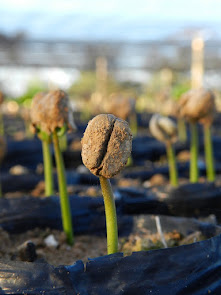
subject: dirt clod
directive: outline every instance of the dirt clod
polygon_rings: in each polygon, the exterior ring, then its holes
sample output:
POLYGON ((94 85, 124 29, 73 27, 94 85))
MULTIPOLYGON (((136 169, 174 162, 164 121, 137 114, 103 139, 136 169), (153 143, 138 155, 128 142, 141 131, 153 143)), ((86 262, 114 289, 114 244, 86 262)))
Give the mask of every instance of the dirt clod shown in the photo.
POLYGON ((32 262, 36 260, 37 256, 36 252, 36 248, 35 244, 31 241, 29 240, 20 245, 17 249, 18 249, 18 255, 21 261, 23 261, 32 262))

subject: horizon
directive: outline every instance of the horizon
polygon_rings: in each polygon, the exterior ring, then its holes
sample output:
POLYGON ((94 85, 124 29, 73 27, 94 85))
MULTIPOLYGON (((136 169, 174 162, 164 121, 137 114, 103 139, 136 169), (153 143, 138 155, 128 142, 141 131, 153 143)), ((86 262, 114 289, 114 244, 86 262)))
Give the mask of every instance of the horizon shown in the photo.
POLYGON ((192 34, 200 34, 206 38, 221 38, 220 32, 221 24, 220 16, 221 2, 218 0, 194 0, 190 1, 178 0, 163 0, 149 1, 148 4, 143 0, 131 1, 133 0, 114 0, 110 2, 105 2, 101 0, 96 0, 92 1, 86 0, 79 1, 61 0, 31 0, 33 1, 23 0, 19 1, 13 0, 9 0, 0 6, 0 14, 1 18, 0 27, 0 32, 8 35, 12 35, 21 32, 28 38, 53 39, 62 39, 103 40, 107 39, 133 41, 163 39, 178 34, 184 30, 189 29, 193 30, 192 34))

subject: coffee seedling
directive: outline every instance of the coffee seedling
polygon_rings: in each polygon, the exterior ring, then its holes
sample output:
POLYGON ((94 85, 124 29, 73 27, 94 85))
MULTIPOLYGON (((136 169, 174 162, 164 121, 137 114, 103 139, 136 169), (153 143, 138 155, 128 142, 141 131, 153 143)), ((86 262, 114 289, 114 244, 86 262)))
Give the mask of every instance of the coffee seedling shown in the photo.
POLYGON ((88 124, 82 139, 82 159, 85 166, 95 175, 99 177, 104 200, 106 220, 107 242, 107 252, 110 254, 118 252, 118 239, 117 218, 114 197, 109 179, 119 173, 125 166, 130 155, 132 147, 132 136, 131 131, 127 122, 110 114, 100 114, 92 119, 88 124))
POLYGON ((178 185, 178 179, 176 163, 175 155, 173 147, 172 143, 173 144, 177 139, 177 127, 176 125, 170 118, 162 116, 158 114, 154 114, 156 115, 153 115, 150 121, 149 126, 150 131, 153 136, 160 141, 164 142, 166 146, 167 155, 169 167, 169 171, 170 183, 173 187, 178 185))
POLYGON ((214 96, 212 92, 208 90, 202 88, 200 89, 194 89, 187 92, 182 95, 179 104, 179 111, 181 116, 188 120, 190 124, 191 140, 191 145, 190 150, 191 154, 190 167, 190 181, 194 183, 198 181, 199 174, 197 162, 198 162, 198 137, 197 122, 202 123, 204 126, 205 155, 206 159, 207 173, 207 179, 214 182, 215 176, 213 158, 213 152, 211 139, 210 128, 212 122, 214 117, 215 107, 214 96))
MULTIPOLYGON (((69 244, 73 244, 73 234, 71 213, 69 200, 68 198, 64 164, 61 151, 59 144, 58 136, 62 136, 66 132, 68 128, 72 129, 73 125, 73 121, 71 115, 69 111, 69 102, 68 97, 66 93, 60 90, 51 91, 45 95, 39 95, 35 97, 33 101, 31 117, 32 119, 32 125, 36 133, 38 133, 43 142, 48 142, 52 139, 54 147, 56 164, 58 177, 58 181, 60 196, 61 209, 63 229, 67 236, 67 240, 69 244)), ((48 149, 46 153, 49 159, 50 152, 48 149)))

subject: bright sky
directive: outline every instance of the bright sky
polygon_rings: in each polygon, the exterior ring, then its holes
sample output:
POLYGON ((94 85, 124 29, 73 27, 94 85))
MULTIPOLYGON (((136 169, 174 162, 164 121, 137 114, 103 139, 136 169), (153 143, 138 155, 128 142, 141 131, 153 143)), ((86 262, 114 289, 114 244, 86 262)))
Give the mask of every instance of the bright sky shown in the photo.
POLYGON ((113 35, 113 29, 124 31, 128 25, 135 28, 149 25, 153 26, 160 22, 167 21, 171 23, 202 25, 214 24, 220 32, 221 20, 220 14, 221 10, 221 0, 124 0, 113 0, 109 1, 99 0, 7 0, 0 0, 0 30, 13 33, 18 30, 25 30, 33 36, 57 36, 62 37, 62 33, 66 36, 77 36, 89 30, 89 32, 86 36, 94 33, 100 35, 107 33, 110 28, 113 35))

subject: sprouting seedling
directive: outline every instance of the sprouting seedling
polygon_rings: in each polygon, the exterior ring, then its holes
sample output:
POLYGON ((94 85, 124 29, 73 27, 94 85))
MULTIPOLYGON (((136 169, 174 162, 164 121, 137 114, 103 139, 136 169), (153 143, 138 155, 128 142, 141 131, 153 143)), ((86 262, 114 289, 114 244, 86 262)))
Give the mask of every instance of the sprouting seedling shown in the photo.
POLYGON ((178 176, 176 164, 175 153, 172 145, 177 139, 177 127, 176 125, 170 118, 162 116, 158 114, 156 114, 152 116, 152 117, 149 124, 149 128, 152 135, 157 139, 165 143, 166 147, 167 154, 169 167, 169 172, 170 182, 172 186, 177 186, 178 184, 178 176))
POLYGON ((51 91, 46 95, 40 96, 33 101, 32 121, 32 125, 38 130, 40 135, 52 137, 55 153, 55 158, 57 170, 59 190, 60 194, 61 211, 63 228, 66 234, 68 243, 73 245, 73 234, 71 213, 69 200, 67 190, 67 186, 66 181, 64 164, 60 148, 59 143, 58 137, 63 135, 69 127, 71 130, 73 126, 73 122, 71 114, 69 111, 69 102, 68 97, 66 93, 60 90, 54 90, 56 91, 51 91))
POLYGON ((213 148, 211 134, 211 126, 214 119, 215 114, 216 110, 215 105, 215 97, 212 91, 207 90, 206 92, 205 90, 205 95, 208 101, 207 108, 208 112, 206 116, 201 119, 200 118, 200 122, 203 126, 204 130, 204 142, 205 158, 206 164, 207 180, 212 182, 215 181, 215 174, 214 161, 213 148))
POLYGON ((208 90, 202 88, 200 89, 194 89, 187 92, 181 96, 179 103, 180 107, 179 111, 181 116, 185 118, 189 121, 190 125, 191 138, 190 149, 191 156, 190 163, 190 180, 193 184, 198 181, 199 174, 198 167, 197 162, 198 164, 198 135, 197 122, 200 122, 204 124, 205 153, 206 157, 207 172, 207 176, 210 181, 213 181, 215 177, 213 158, 213 152, 211 140, 210 128, 213 118, 215 109, 214 96, 212 92, 208 90))
POLYGON ((45 190, 45 196, 50 196, 54 194, 54 186, 53 175, 52 158, 50 150, 50 145, 52 140, 51 135, 51 134, 43 130, 40 123, 42 119, 40 118, 44 115, 43 114, 41 110, 41 106, 43 99, 46 94, 41 92, 37 94, 33 97, 31 111, 30 116, 31 114, 31 119, 32 123, 31 128, 32 132, 37 134, 37 135, 42 142, 43 159, 44 165, 45 190))
POLYGON ((132 136, 131 131, 127 122, 110 114, 100 114, 92 119, 88 124, 82 139, 82 159, 84 164, 94 175, 99 176, 104 201, 106 220, 107 242, 107 250, 108 254, 112 254, 118 252, 118 239, 117 218, 114 197, 109 179, 121 171, 125 166, 130 155, 132 147, 132 136))

